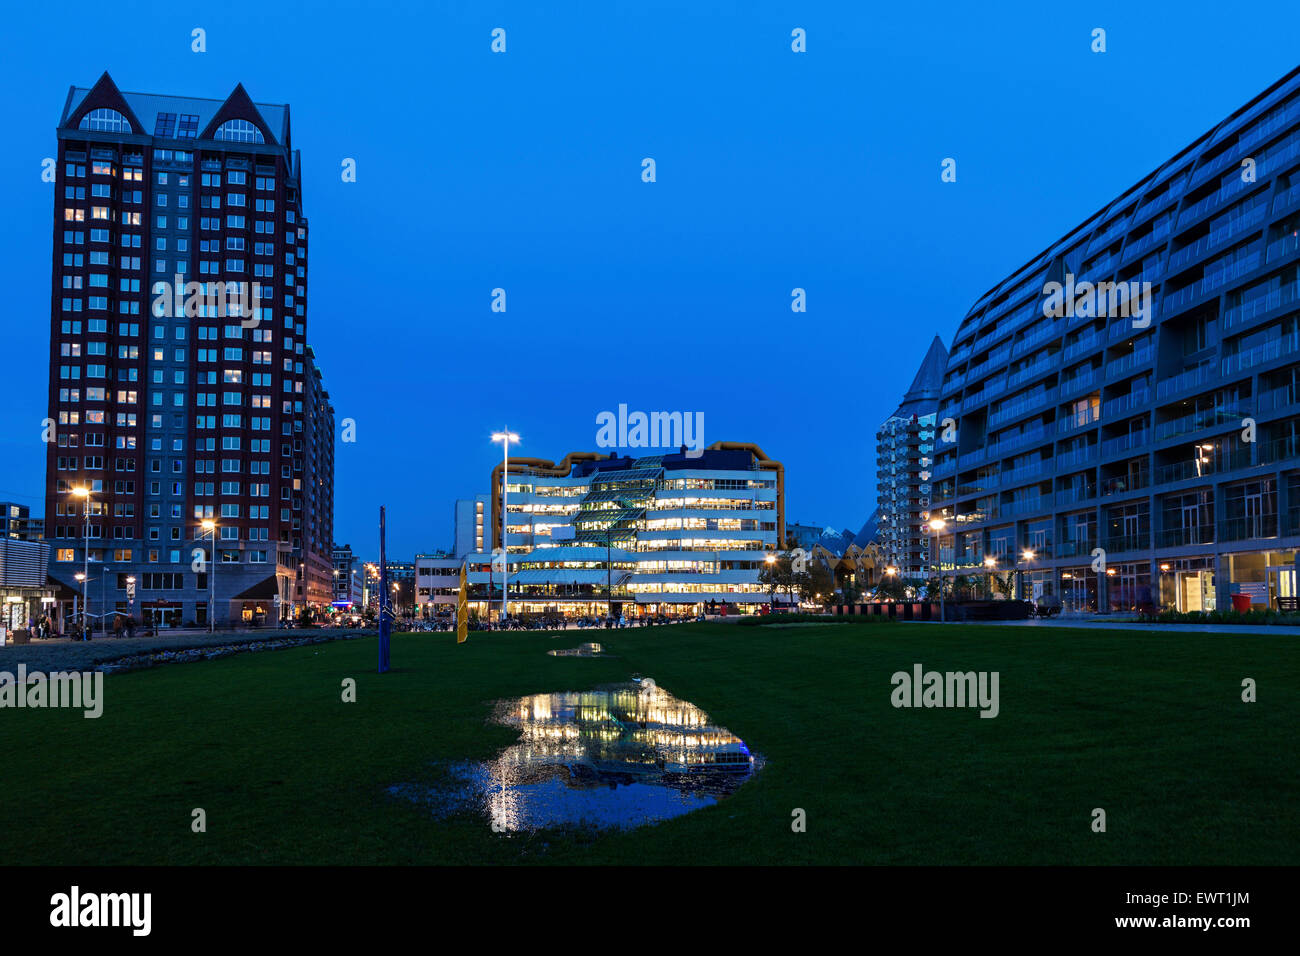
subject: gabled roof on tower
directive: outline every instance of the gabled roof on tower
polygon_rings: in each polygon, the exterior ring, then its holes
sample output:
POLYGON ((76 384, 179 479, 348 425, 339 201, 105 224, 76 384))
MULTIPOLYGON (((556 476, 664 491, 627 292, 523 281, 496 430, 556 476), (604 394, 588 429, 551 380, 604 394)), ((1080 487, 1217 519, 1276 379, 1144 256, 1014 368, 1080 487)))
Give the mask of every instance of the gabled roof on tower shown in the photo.
POLYGON ((941 340, 936 334, 911 384, 898 408, 891 417, 896 418, 910 418, 914 415, 933 414, 938 402, 949 353, 941 340))
POLYGON ((60 128, 76 128, 85 112, 91 108, 108 107, 123 112, 132 123, 133 132, 149 136, 154 135, 159 113, 166 113, 197 117, 196 138, 209 138, 220 123, 231 118, 246 119, 261 127, 267 143, 290 148, 290 122, 288 105, 254 103, 242 85, 238 84, 224 100, 120 91, 106 71, 91 88, 71 87, 59 124, 60 128))

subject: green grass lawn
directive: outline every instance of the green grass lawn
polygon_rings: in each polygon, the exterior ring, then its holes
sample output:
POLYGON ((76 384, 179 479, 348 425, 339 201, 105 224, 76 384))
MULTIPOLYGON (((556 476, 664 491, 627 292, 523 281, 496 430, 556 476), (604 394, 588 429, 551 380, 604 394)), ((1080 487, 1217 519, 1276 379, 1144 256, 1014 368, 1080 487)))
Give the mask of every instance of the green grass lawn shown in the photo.
POLYGON ((1300 666, 1295 637, 1036 629, 969 625, 834 625, 785 628, 703 624, 597 633, 475 635, 462 647, 448 634, 398 635, 392 645, 393 673, 376 675, 374 637, 106 677, 104 716, 88 721, 77 711, 0 710, 6 840, 0 841, 0 864, 447 863, 1297 864, 1300 850, 1295 813, 1300 666), (700 707, 767 758, 765 770, 720 804, 651 827, 597 835, 583 831, 498 835, 479 816, 437 821, 415 804, 385 794, 391 784, 432 779, 431 760, 488 758, 515 740, 513 731, 485 723, 492 699, 624 681, 635 671, 700 707), (889 676, 920 662, 928 669, 1000 671, 1000 716, 982 720, 975 709, 894 709, 889 676), (615 658, 551 658, 544 651, 595 639, 615 658), (357 678, 358 702, 341 703, 341 680, 357 678), (1258 681, 1258 703, 1240 701, 1244 677, 1258 681), (207 833, 191 833, 191 809, 206 809, 207 833), (1094 807, 1107 811, 1107 833, 1090 831, 1094 807), (807 832, 791 832, 792 809, 806 811, 807 832))

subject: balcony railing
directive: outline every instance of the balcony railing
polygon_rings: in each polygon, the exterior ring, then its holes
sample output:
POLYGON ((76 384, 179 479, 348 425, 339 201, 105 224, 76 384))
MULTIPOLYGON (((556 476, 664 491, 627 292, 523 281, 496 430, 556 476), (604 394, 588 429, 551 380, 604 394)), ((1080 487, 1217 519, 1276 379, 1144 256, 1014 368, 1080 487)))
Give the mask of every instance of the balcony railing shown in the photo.
POLYGON ((1089 485, 1082 489, 1069 489, 1057 491, 1055 495, 1055 502, 1058 507, 1066 507, 1096 499, 1097 495, 1097 485, 1089 485))
POLYGON ((1056 544, 1056 556, 1062 558, 1080 556, 1089 556, 1097 547, 1096 538, 1074 539, 1061 541, 1056 544))
POLYGON ((1129 534, 1105 537, 1102 541, 1102 548, 1110 554, 1146 550, 1150 549, 1150 534, 1145 532, 1134 534, 1129 534))
POLYGON ((1101 497, 1108 497, 1133 493, 1147 488, 1150 483, 1148 474, 1144 471, 1135 476, 1127 476, 1104 479, 1101 483, 1101 497))
POLYGON ((1150 390, 1142 390, 1106 400, 1102 405, 1103 415, 1108 418, 1117 418, 1138 410, 1145 410, 1150 404, 1152 396, 1150 390))
POLYGON ((1225 308, 1221 321, 1224 331, 1246 324, 1258 317, 1287 305, 1300 298, 1300 279, 1280 286, 1267 292, 1254 295, 1251 299, 1225 308))
POLYGON ((1222 370, 1224 375, 1230 375, 1296 352, 1300 349, 1300 333, 1294 332, 1290 334, 1228 357, 1222 359, 1222 370))
POLYGON ((1194 368, 1187 370, 1170 378, 1157 382, 1156 389, 1156 397, 1160 400, 1179 393, 1187 389, 1196 387, 1215 380, 1216 376, 1216 371, 1212 362, 1208 362, 1194 368))
POLYGON ((1274 514, 1231 519, 1225 519, 1219 523, 1219 537, 1222 542, 1253 540, 1278 537, 1278 516, 1274 514))
POLYGON ((1213 529, 1207 525, 1166 529, 1156 532, 1157 547, 1172 547, 1194 545, 1212 544, 1214 540, 1213 529))
POLYGON ((1133 432, 1103 441, 1101 446, 1102 456, 1110 456, 1134 448, 1143 448, 1149 444, 1151 432, 1147 428, 1137 432, 1133 432))

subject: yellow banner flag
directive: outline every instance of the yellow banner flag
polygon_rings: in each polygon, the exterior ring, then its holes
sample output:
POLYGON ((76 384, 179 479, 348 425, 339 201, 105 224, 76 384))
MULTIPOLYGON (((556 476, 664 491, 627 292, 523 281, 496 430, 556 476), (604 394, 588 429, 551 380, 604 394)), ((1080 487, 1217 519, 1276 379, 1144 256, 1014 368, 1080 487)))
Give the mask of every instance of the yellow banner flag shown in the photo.
POLYGON ((457 644, 466 642, 468 633, 468 608, 466 563, 461 565, 456 618, 457 622, 457 644))

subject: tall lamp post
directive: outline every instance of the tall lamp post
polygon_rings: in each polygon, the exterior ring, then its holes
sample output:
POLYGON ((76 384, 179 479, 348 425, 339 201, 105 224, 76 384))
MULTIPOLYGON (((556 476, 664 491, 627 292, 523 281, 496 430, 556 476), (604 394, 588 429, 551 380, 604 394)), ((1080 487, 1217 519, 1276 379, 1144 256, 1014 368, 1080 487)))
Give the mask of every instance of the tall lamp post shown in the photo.
POLYGON ((1025 549, 1020 555, 1026 566, 1020 573, 1020 579, 1019 596, 1021 600, 1026 600, 1026 591, 1024 579, 1024 573, 1028 570, 1028 566, 1035 558, 1035 552, 1031 549, 1025 549))
POLYGON ((997 563, 997 558, 992 555, 986 555, 983 561, 983 563, 987 570, 986 581, 986 592, 989 598, 992 599, 993 588, 992 585, 992 576, 997 563))
POLYGON ((216 584, 215 580, 217 560, 215 547, 216 541, 216 522, 211 519, 204 519, 201 523, 201 528, 209 534, 211 542, 209 563, 211 566, 208 577, 208 589, 209 593, 208 612, 210 633, 215 633, 215 592, 216 584))
POLYGON ((775 570, 777 559, 774 554, 768 554, 765 559, 769 575, 769 614, 775 615, 775 593, 776 589, 775 570))
POLYGON ((502 502, 502 532, 501 543, 503 559, 503 566, 502 621, 508 617, 508 559, 507 536, 508 509, 507 505, 508 471, 508 454, 510 443, 519 443, 520 437, 507 429, 492 435, 492 442, 500 441, 503 445, 502 502))
POLYGON ((83 556, 83 572, 78 578, 82 584, 81 615, 81 623, 84 631, 88 610, 87 584, 89 575, 88 570, 90 519, 91 491, 89 486, 79 486, 71 490, 72 495, 84 499, 84 533, 83 556))
POLYGON ((101 614, 100 618, 101 624, 101 632, 107 634, 105 623, 107 615, 106 586, 106 574, 113 569, 103 565, 101 568, 101 614))
POLYGON ((937 517, 930 520, 928 524, 932 534, 932 545, 934 549, 934 568, 937 575, 941 609, 940 616, 940 623, 944 622, 946 617, 946 609, 939 543, 939 537, 946 528, 947 523, 943 518, 937 517))
POLYGON ((81 627, 83 642, 86 638, 85 625, 85 583, 87 579, 87 575, 82 572, 77 572, 73 577, 82 584, 82 610, 79 616, 76 607, 76 598, 74 592, 74 618, 79 619, 79 623, 81 627))

